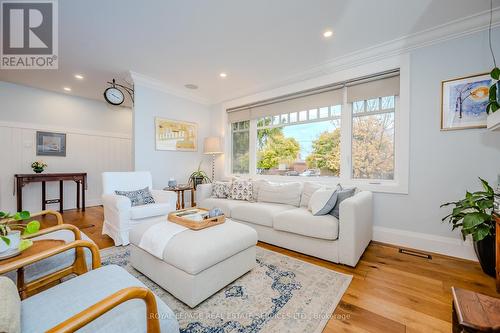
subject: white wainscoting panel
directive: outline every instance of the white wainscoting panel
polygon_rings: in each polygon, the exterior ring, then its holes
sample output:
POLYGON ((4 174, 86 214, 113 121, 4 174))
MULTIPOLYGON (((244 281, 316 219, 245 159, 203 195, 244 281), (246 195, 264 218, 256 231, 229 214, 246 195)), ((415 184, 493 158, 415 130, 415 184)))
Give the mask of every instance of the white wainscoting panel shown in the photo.
MULTIPOLYGON (((1 145, 0 170, 0 210, 15 212, 16 208, 16 198, 14 194, 14 173, 32 173, 30 165, 34 160, 44 160, 48 165, 45 173, 68 172, 87 172, 88 189, 86 193, 86 206, 93 206, 101 204, 101 173, 105 171, 128 171, 132 170, 131 138, 123 135, 111 133, 77 131, 67 132, 66 142, 67 148, 66 157, 36 156, 36 125, 22 126, 16 126, 0 123, 0 141, 1 145)), ((35 212, 41 210, 41 183, 33 183, 25 186, 23 192, 23 209, 35 212)), ((64 185, 64 209, 76 208, 76 183, 68 181, 64 185)), ((49 182, 47 186, 47 199, 57 198, 59 193, 59 187, 57 182, 49 182)), ((60 204, 47 205, 47 208, 57 210, 60 204)), ((48 130, 45 126, 42 130, 48 130)), ((60 132, 60 129, 53 129, 60 132)))

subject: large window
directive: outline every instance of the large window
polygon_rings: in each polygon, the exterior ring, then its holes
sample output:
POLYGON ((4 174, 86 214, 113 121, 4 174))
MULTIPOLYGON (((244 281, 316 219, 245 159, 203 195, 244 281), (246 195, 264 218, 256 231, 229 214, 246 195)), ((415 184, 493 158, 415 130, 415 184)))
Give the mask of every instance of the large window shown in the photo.
POLYGON ((256 150, 257 158, 256 173, 263 175, 302 176, 340 176, 340 127, 341 105, 325 107, 264 117, 257 120, 257 146, 256 150))
POLYGON ((235 111, 228 110, 228 117, 231 128, 231 165, 229 170, 234 174, 243 174, 272 177, 281 176, 302 178, 309 177, 329 177, 338 178, 342 181, 372 186, 385 185, 392 189, 401 184, 398 180, 406 172, 396 169, 396 165, 402 166, 401 156, 406 156, 405 152, 396 151, 398 137, 401 138, 401 121, 407 121, 399 113, 399 76, 392 74, 369 79, 346 81, 339 87, 296 97, 285 97, 277 101, 265 101, 254 106, 244 107, 235 111))
POLYGON ((236 122, 231 124, 232 134, 232 173, 237 174, 249 174, 249 127, 250 121, 242 121, 240 122, 236 122))
POLYGON ((352 164, 352 177, 356 179, 394 179, 394 131, 395 109, 395 96, 387 96, 368 100, 356 101, 352 103, 352 152, 351 156, 352 164))

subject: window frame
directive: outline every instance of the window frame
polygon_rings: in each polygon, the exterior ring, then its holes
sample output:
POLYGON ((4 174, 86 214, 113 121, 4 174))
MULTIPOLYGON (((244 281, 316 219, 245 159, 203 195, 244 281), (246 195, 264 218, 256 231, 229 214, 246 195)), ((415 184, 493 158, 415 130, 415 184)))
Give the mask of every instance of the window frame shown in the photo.
MULTIPOLYGON (((320 176, 316 177, 301 177, 266 175, 256 174, 257 120, 250 120, 250 140, 249 149, 250 157, 249 174, 239 175, 255 179, 264 179, 285 182, 318 182, 335 185, 340 182, 344 186, 355 186, 362 190, 385 193, 391 193, 408 194, 410 134, 410 55, 399 55, 359 66, 355 68, 349 68, 335 73, 322 76, 299 85, 294 84, 279 89, 234 100, 222 104, 222 108, 224 124, 223 132, 230 133, 231 125, 227 121, 226 109, 253 102, 297 91, 309 89, 323 85, 327 82, 337 82, 354 78, 378 73, 399 67, 400 73, 400 94, 395 98, 394 137, 394 180, 364 179, 353 179, 351 155, 352 149, 352 103, 347 103, 347 88, 344 88, 344 98, 340 117, 341 121, 341 168, 339 177, 320 176)), ((226 139, 226 153, 229 158, 225 158, 224 171, 225 178, 233 176, 231 172, 231 134, 226 139)), ((300 115, 297 111, 297 120, 300 115)), ((298 121, 293 124, 301 123, 298 121)))

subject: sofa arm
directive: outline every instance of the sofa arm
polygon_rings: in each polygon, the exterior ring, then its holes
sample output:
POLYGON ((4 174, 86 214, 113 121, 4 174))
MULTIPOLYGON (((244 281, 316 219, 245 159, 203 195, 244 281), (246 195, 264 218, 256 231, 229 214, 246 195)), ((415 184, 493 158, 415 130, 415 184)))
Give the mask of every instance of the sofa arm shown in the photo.
POLYGON ((175 206, 177 199, 177 195, 175 192, 162 190, 150 190, 151 193, 156 203, 169 203, 175 207, 175 206))
POLYGON ((211 197, 212 189, 212 184, 208 183, 209 184, 201 184, 197 185, 196 192, 196 202, 199 203, 204 200, 210 197, 211 197))
POLYGON ((373 229, 372 193, 368 191, 362 191, 351 197, 341 202, 339 214, 339 262, 350 266, 355 267, 361 256, 372 239, 373 229))
POLYGON ((103 206, 106 208, 110 208, 116 211, 126 211, 130 210, 131 206, 131 202, 130 199, 124 196, 111 194, 103 194, 102 197, 103 202, 103 206))

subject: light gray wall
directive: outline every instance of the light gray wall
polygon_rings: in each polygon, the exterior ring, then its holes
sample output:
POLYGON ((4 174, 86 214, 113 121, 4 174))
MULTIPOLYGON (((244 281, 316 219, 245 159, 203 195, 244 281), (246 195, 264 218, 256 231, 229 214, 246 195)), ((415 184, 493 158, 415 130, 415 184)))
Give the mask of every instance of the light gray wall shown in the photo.
POLYGON ((202 154, 203 150, 203 139, 210 134, 210 113, 208 107, 185 99, 174 96, 165 92, 144 86, 139 83, 135 83, 135 102, 133 120, 134 127, 133 131, 134 135, 133 141, 135 170, 142 170, 151 171, 153 176, 153 188, 160 189, 167 186, 169 178, 174 178, 180 183, 187 183, 189 174, 197 169, 199 163, 203 161, 202 167, 207 173, 211 172, 210 157, 202 154), (176 120, 198 123, 198 152, 159 151, 155 150, 155 126, 154 121, 155 117, 159 117, 176 120))
MULTIPOLYGON (((12 212, 16 210, 16 198, 13 194, 14 173, 32 173, 30 165, 34 160, 44 160, 48 165, 46 172, 50 173, 65 172, 87 172, 88 188, 86 195, 86 204, 89 206, 101 204, 102 183, 101 185, 101 173, 105 171, 131 171, 131 140, 132 114, 130 109, 111 109, 103 102, 38 89, 4 82, 0 82, 0 138, 2 159, 0 157, 0 209, 12 212), (36 155, 36 133, 36 131, 54 131, 66 133, 66 157, 36 155)), ((25 186, 23 190, 23 209, 35 212, 41 210, 41 183, 33 183, 25 186)), ((76 208, 76 184, 68 181, 64 188, 64 208, 76 208)), ((57 198, 59 190, 57 182, 49 182, 47 186, 47 199, 57 198)), ((58 204, 46 206, 50 209, 58 209, 58 204)))
MULTIPOLYGON (((490 71, 492 67, 491 57, 488 50, 487 32, 483 32, 416 50, 411 53, 410 161, 409 188, 409 195, 376 194, 374 203, 375 225, 450 237, 450 225, 439 222, 448 210, 439 208, 441 203, 458 199, 464 196, 466 189, 473 191, 480 189, 479 176, 494 184, 500 171, 500 132, 491 132, 485 129, 475 129, 452 131, 440 131, 441 81, 490 71)), ((500 57, 500 43, 495 39, 495 53, 500 57)), ((496 29, 493 36, 500 36, 500 30, 496 29)))
POLYGON ((32 123, 54 127, 70 128, 109 132, 130 134, 132 127, 132 114, 130 108, 114 107, 104 102, 74 96, 70 94, 58 93, 0 81, 0 121, 32 123))

